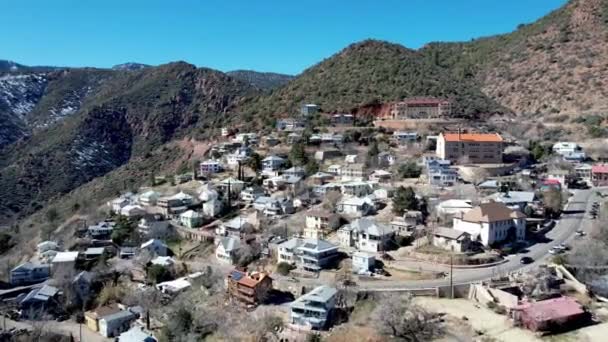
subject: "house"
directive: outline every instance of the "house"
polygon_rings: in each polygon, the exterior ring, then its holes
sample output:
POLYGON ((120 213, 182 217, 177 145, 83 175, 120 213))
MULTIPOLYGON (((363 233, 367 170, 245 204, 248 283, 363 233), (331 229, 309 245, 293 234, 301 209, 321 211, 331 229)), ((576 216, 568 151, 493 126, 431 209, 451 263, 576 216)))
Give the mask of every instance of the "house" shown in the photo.
POLYGON ((202 186, 197 189, 198 197, 199 201, 206 202, 215 199, 219 199, 219 194, 217 190, 209 183, 204 183, 202 186))
POLYGON ((263 211, 264 215, 272 217, 275 217, 288 214, 292 214, 296 211, 293 205, 293 200, 286 198, 274 198, 267 202, 263 211))
POLYGON ((301 133, 295 132, 289 133, 286 140, 287 144, 292 145, 296 143, 301 142, 303 138, 301 133))
POLYGON ((194 174, 195 173, 189 172, 185 173, 176 175, 173 177, 175 184, 180 184, 188 182, 194 180, 194 174))
POLYGON ((275 146, 279 144, 280 142, 280 141, 277 137, 273 136, 268 136, 264 137, 265 144, 268 146, 275 146))
POLYGON ((178 215, 186 211, 190 206, 194 204, 194 197, 190 195, 183 192, 180 192, 174 195, 165 197, 158 198, 157 205, 161 210, 161 213, 166 216, 171 216, 178 215))
POLYGON ((438 215, 443 216, 460 215, 458 214, 464 213, 468 211, 473 208, 471 200, 451 199, 439 203, 436 206, 436 210, 438 215))
POLYGON ((330 231, 338 228, 340 224, 340 219, 339 215, 338 215, 326 210, 310 210, 306 212, 305 220, 305 224, 306 228, 318 229, 321 230, 330 231))
POLYGON ((350 224, 343 227, 338 230, 338 237, 341 245, 345 247, 353 247, 361 251, 374 253, 384 251, 386 251, 394 239, 396 234, 392 227, 377 222, 371 218, 360 218, 350 224))
POLYGON ((461 133, 460 131, 457 133, 441 133, 438 138, 436 148, 437 156, 445 160, 449 160, 454 163, 491 164, 498 164, 502 163, 503 146, 503 138, 497 133, 461 133))
MULTIPOLYGON (((569 183, 572 177, 571 172, 570 170, 557 169, 548 171, 545 180, 553 180, 558 181, 561 185, 562 187, 566 187, 569 183)), ((592 175, 593 173, 593 166, 592 168, 592 175)))
POLYGON ((87 227, 87 233, 91 238, 96 239, 110 239, 113 229, 116 223, 112 221, 103 221, 91 226, 87 227))
POLYGON ((249 132, 247 133, 238 133, 233 140, 235 142, 240 143, 245 145, 250 144, 256 144, 257 142, 257 134, 255 133, 249 132))
POLYGON ((151 239, 141 244, 140 249, 141 250, 147 250, 150 254, 160 256, 167 256, 169 250, 166 244, 162 241, 158 239, 151 239))
POLYGON ((376 261, 374 255, 363 252, 353 252, 352 259, 352 271, 355 273, 360 273, 369 272, 374 270, 376 261))
POLYGON ((553 153, 561 155, 566 155, 577 152, 582 151, 582 147, 580 147, 577 143, 573 142, 558 142, 553 145, 552 149, 553 153))
POLYGON ((344 196, 354 196, 359 197, 368 195, 373 192, 373 186, 371 183, 364 181, 347 181, 349 182, 340 183, 340 190, 344 196))
POLYGON ((586 164, 579 164, 575 166, 574 171, 576 178, 582 181, 588 185, 592 185, 592 165, 586 164))
POLYGON ((325 285, 317 287, 308 293, 298 298, 290 304, 290 324, 302 326, 314 329, 324 329, 330 320, 332 312, 335 306, 336 301, 337 289, 325 285))
POLYGON ((324 133, 320 135, 322 145, 323 144, 339 144, 343 142, 343 136, 340 134, 326 133, 324 133))
POLYGON ((304 117, 308 117, 319 112, 319 106, 315 104, 302 104, 300 108, 300 114, 304 117))
POLYGON ((153 218, 148 218, 144 217, 138 222, 138 226, 137 228, 139 233, 146 237, 153 238, 157 238, 167 236, 170 230, 170 221, 163 221, 157 220, 153 218))
POLYGON ((316 239, 309 239, 294 238, 282 243, 277 246, 278 252, 278 263, 285 262, 293 265, 305 271, 313 272, 317 272, 333 263, 338 256, 338 247, 324 240, 316 239))
POLYGON ((431 98, 416 98, 403 99, 403 101, 393 103, 390 110, 388 118, 397 120, 410 119, 423 119, 447 117, 451 116, 451 102, 445 99, 431 98))
POLYGON ((608 185, 608 164, 597 164, 592 166, 591 174, 592 178, 591 180, 594 186, 603 186, 608 185))
POLYGON ((232 236, 237 238, 241 238, 253 231, 254 227, 246 217, 239 216, 222 223, 216 230, 216 234, 222 236, 232 236))
POLYGON ((248 187, 244 189, 240 192, 240 199, 244 201, 250 203, 254 202, 257 198, 265 195, 265 192, 263 188, 256 186, 252 187, 248 187))
POLYGON ((111 315, 120 312, 121 308, 116 304, 112 304, 108 305, 102 306, 92 310, 84 312, 85 325, 91 330, 95 332, 99 332, 99 320, 103 317, 111 315))
POLYGON ((452 186, 456 184, 458 180, 458 172, 453 169, 449 168, 447 169, 435 169, 429 172, 429 184, 433 186, 445 187, 452 186))
POLYGON ((179 215, 179 220, 180 224, 188 228, 195 228, 200 227, 203 223, 203 215, 193 210, 187 210, 187 211, 179 215))
POLYGON ((396 131, 394 132, 393 133, 393 141, 394 141, 399 144, 407 144, 416 142, 418 139, 418 134, 415 132, 410 132, 396 131))
POLYGON ((366 177, 366 173, 364 164, 356 163, 354 164, 348 164, 341 168, 340 174, 342 177, 363 179, 362 178, 366 177))
POLYGON ((229 167, 233 169, 244 163, 248 161, 254 151, 250 147, 246 146, 247 147, 241 147, 237 148, 235 152, 227 155, 226 158, 226 162, 229 167))
POLYGON ((495 243, 509 240, 516 241, 520 241, 525 239, 526 216, 521 212, 510 209, 504 204, 496 202, 485 203, 473 208, 465 213, 453 218, 453 225, 454 229, 466 232, 471 235, 472 241, 479 241, 485 246, 489 246, 495 243))
POLYGON ((96 260, 102 257, 106 252, 106 251, 105 247, 89 247, 84 251, 85 260, 96 260))
POLYGON ((178 278, 174 280, 163 282, 156 285, 157 290, 158 290, 165 294, 174 295, 178 294, 191 288, 196 282, 200 282, 200 280, 205 274, 201 272, 196 272, 186 276, 178 278))
POLYGON ((390 224, 391 228, 400 236, 409 236, 415 232, 417 226, 423 223, 423 216, 422 212, 418 211, 408 211, 402 216, 394 217, 390 224))
POLYGON ((120 334, 118 338, 118 342, 157 342, 156 338, 149 334, 143 331, 141 327, 137 326, 133 326, 128 330, 120 334))
POLYGON ((328 173, 336 176, 340 176, 341 175, 342 167, 341 165, 333 164, 328 167, 327 170, 328 173))
POLYGON ((266 179, 263 181, 263 185, 270 191, 288 190, 293 194, 298 194, 304 189, 303 185, 302 178, 297 176, 285 175, 280 175, 282 176, 277 176, 266 179))
POLYGON ((51 262, 52 268, 52 272, 55 274, 67 274, 74 270, 76 262, 79 256, 79 252, 75 251, 71 252, 58 252, 52 260, 51 262))
POLYGON ((119 335, 123 332, 129 330, 131 323, 137 319, 137 315, 129 310, 122 310, 102 317, 98 320, 99 332, 102 336, 107 337, 114 337, 119 335))
POLYGON ((347 164, 353 164, 359 162, 359 156, 355 154, 351 155, 346 155, 345 158, 344 162, 347 164))
POLYGON ((19 308, 21 311, 21 318, 33 320, 44 320, 46 315, 53 314, 59 306, 58 298, 59 294, 59 289, 45 284, 41 287, 32 289, 24 298, 19 301, 19 308))
POLYGON ((379 153, 377 157, 379 166, 393 166, 396 160, 394 155, 389 152, 385 151, 379 153))
POLYGON ((433 246, 441 248, 446 250, 455 252, 462 253, 468 250, 470 246, 471 241, 470 234, 459 230, 448 228, 440 227, 432 230, 433 240, 433 246))
POLYGON ((310 178, 314 184, 316 184, 321 185, 331 181, 334 177, 334 175, 329 173, 322 172, 318 172, 313 175, 310 178))
POLYGON ((343 197, 337 204, 337 208, 338 212, 348 215, 356 217, 360 217, 365 216, 371 213, 374 209, 374 205, 372 201, 368 198, 352 197, 343 197))
POLYGON ((298 130, 303 130, 305 127, 305 123, 301 120, 293 119, 289 118, 291 119, 283 119, 277 120, 276 127, 277 130, 282 131, 290 132, 298 130))
POLYGON ((392 178, 392 173, 388 171, 384 170, 375 170, 369 175, 369 180, 375 182, 389 182, 392 178))
POLYGON ((231 177, 230 177, 221 181, 217 186, 224 194, 240 194, 240 192, 244 189, 246 184, 242 181, 238 179, 231 177))
POLYGON ((140 195, 138 198, 138 201, 141 205, 146 206, 155 206, 159 197, 160 197, 160 193, 157 192, 152 190, 148 190, 140 195))
POLYGON ((199 166, 199 172, 204 175, 213 174, 221 172, 224 170, 222 163, 218 160, 211 159, 200 163, 199 166))
POLYGON ((122 259, 129 259, 134 257, 137 251, 135 247, 131 247, 127 246, 128 247, 121 247, 119 253, 119 257, 122 259))
POLYGON ((268 156, 262 160, 262 167, 264 171, 275 171, 279 170, 285 165, 286 161, 285 159, 277 156, 268 156))
POLYGON ((285 176, 298 177, 302 178, 302 177, 306 176, 306 170, 302 167, 296 166, 294 167, 293 167, 283 171, 283 175, 285 176))
POLYGON ((498 192, 486 197, 485 201, 492 201, 502 203, 511 209, 516 210, 523 212, 526 207, 534 202, 536 195, 534 192, 522 191, 509 191, 505 192, 498 192))
POLYGON ((118 214, 123 207, 127 205, 132 204, 134 201, 134 194, 133 194, 129 192, 124 194, 117 198, 108 202, 107 203, 107 204, 112 212, 118 214))
POLYGON ((226 262, 233 264, 237 262, 238 255, 237 254, 241 246, 240 239, 232 236, 228 236, 226 237, 220 237, 217 241, 216 251, 215 254, 217 259, 221 261, 226 262))
POLYGON ((175 260, 171 257, 167 256, 158 256, 156 257, 150 261, 152 263, 150 264, 161 266, 167 268, 172 266, 175 264, 175 260))
POLYGON ((203 203, 203 214, 208 217, 215 217, 219 216, 222 212, 224 206, 222 201, 218 199, 213 199, 203 203))
POLYGON ((138 205, 133 204, 125 206, 121 209, 120 214, 121 215, 130 218, 139 218, 145 215, 146 214, 146 210, 142 207, 138 205))
POLYGON ((235 269, 228 274, 226 281, 228 295, 233 299, 247 305, 257 305, 263 303, 267 298, 272 288, 272 279, 268 273, 264 272, 248 272, 235 269))
POLYGON ((337 113, 339 114, 335 114, 331 115, 331 119, 330 120, 332 125, 353 125, 355 120, 355 116, 353 114, 337 113))
POLYGON ((574 298, 568 297, 559 297, 535 302, 526 302, 514 308, 512 314, 513 319, 522 326, 533 331, 548 331, 563 330, 569 326, 575 327, 587 322, 590 320, 591 316, 574 298))
POLYGON ((322 162, 325 161, 338 158, 342 156, 342 152, 340 150, 332 149, 328 149, 330 150, 326 150, 316 151, 314 156, 315 160, 322 162))
POLYGON ((37 245, 37 250, 38 254, 41 254, 48 251, 55 251, 59 250, 59 246, 56 242, 52 241, 43 241, 37 245))
POLYGON ((16 267, 11 270, 9 276, 9 280, 10 284, 14 286, 25 285, 34 283, 38 283, 46 280, 50 277, 51 273, 51 269, 50 265, 46 264, 35 264, 30 262, 26 262, 16 267))

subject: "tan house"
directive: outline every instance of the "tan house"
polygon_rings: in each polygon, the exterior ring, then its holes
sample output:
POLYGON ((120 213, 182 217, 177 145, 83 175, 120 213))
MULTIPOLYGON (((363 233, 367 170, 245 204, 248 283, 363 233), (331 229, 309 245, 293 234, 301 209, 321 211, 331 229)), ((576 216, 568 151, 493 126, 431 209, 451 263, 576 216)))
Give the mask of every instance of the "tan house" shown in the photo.
POLYGON ((311 239, 322 239, 329 232, 338 228, 340 224, 340 218, 337 214, 324 210, 311 210, 306 213, 306 218, 304 232, 304 237, 311 239))
POLYGON ((503 145, 503 138, 497 133, 441 133, 437 139, 436 152, 438 157, 445 160, 449 160, 454 163, 493 164, 502 163, 503 145))
POLYGON ((112 315, 121 311, 121 308, 116 304, 109 304, 111 305, 102 306, 90 311, 85 312, 84 316, 85 320, 85 325, 91 330, 97 332, 99 331, 99 320, 106 316, 112 315))

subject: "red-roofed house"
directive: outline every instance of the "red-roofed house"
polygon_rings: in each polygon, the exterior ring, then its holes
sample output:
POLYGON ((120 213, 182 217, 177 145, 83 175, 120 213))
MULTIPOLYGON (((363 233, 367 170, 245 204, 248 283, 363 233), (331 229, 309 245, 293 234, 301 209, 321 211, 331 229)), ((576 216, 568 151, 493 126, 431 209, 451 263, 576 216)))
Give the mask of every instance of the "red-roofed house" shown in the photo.
POLYGON ((597 164, 592 166, 591 172, 592 182, 594 186, 603 186, 608 185, 608 164, 597 164))
POLYGON ((441 133, 437 140, 436 153, 438 157, 444 160, 449 160, 454 163, 462 162, 465 159, 467 163, 480 164, 493 164, 502 163, 503 145, 503 138, 497 133, 464 133, 459 132, 455 133, 441 133))
POLYGON ((267 272, 248 272, 235 269, 227 276, 227 286, 230 297, 247 305, 257 305, 264 301, 272 287, 272 279, 267 272))
POLYGON ((515 321, 519 323, 524 327, 534 331, 543 331, 562 330, 569 325, 574 325, 584 322, 590 318, 589 313, 574 299, 570 297, 560 297, 552 299, 529 303, 525 303, 513 309, 512 315, 515 321))

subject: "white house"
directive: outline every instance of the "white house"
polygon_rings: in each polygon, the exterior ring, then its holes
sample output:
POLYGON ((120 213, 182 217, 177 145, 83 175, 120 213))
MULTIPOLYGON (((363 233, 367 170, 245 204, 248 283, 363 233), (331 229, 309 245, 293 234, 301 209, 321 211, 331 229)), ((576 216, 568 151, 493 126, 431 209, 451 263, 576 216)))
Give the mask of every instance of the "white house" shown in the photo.
POLYGON ((525 240, 526 217, 523 213, 510 209, 502 203, 494 202, 484 203, 474 208, 459 216, 454 217, 453 222, 454 229, 468 233, 473 241, 479 241, 486 246, 490 246, 496 242, 500 242, 508 240, 525 240))
POLYGON ((223 209, 223 203, 221 200, 217 199, 213 199, 203 203, 203 214, 208 217, 215 217, 221 214, 221 213, 223 209))
POLYGON ((379 182, 389 182, 392 178, 392 173, 388 171, 380 169, 381 170, 375 170, 370 174, 369 179, 370 181, 379 182))
POLYGON ((345 158, 345 163, 350 164, 358 163, 358 155, 354 154, 355 155, 346 155, 345 158))
POLYGON ((243 201, 251 203, 255 201, 257 198, 265 195, 264 189, 260 188, 262 187, 254 186, 256 187, 248 187, 244 189, 240 192, 240 197, 243 201))
POLYGON ((137 317, 134 313, 128 310, 122 310, 115 313, 102 317, 99 321, 99 332, 102 336, 107 337, 112 337, 117 336, 126 331, 129 330, 131 322, 133 322, 137 317))
POLYGON ((395 237, 395 230, 390 226, 377 222, 371 218, 360 218, 348 225, 343 227, 338 230, 338 237, 342 246, 347 247, 353 247, 361 251, 374 253, 386 250, 395 237))
POLYGON ((375 259, 374 255, 368 253, 362 252, 355 252, 352 256, 352 271, 355 273, 367 272, 372 271, 375 267, 375 259))
POLYGON ((58 252, 52 260, 51 262, 52 268, 52 272, 55 274, 59 274, 66 275, 70 273, 75 267, 76 262, 79 256, 79 252, 75 251, 69 252, 58 252))
POLYGON ((334 175, 339 176, 341 175, 342 166, 337 164, 332 164, 334 165, 330 165, 327 169, 327 172, 334 175))
POLYGON ((355 197, 343 197, 337 204, 337 208, 338 212, 348 215, 359 217, 364 216, 369 214, 374 211, 374 206, 373 201, 366 197, 365 198, 355 197))
POLYGON ((277 156, 268 156, 262 160, 262 166, 264 171, 276 171, 282 168, 286 161, 282 158, 277 156))
POLYGON ((133 197, 135 196, 131 193, 127 193, 115 199, 108 202, 107 204, 110 208, 112 212, 116 213, 120 213, 121 209, 126 206, 133 203, 134 202, 133 197))
POLYGON ((130 204, 123 207, 120 211, 120 215, 130 218, 137 218, 141 217, 146 214, 146 210, 142 207, 138 205, 134 205, 130 204))
POLYGON ((157 192, 152 190, 150 190, 143 193, 138 197, 138 201, 141 205, 146 206, 152 206, 156 205, 157 201, 160 196, 161 195, 157 192))
POLYGON ((317 272, 331 264, 338 256, 338 247, 327 241, 319 239, 306 239, 294 238, 277 245, 278 252, 277 261, 280 263, 285 262, 296 266, 301 269, 311 272, 317 272))
POLYGON ((239 238, 252 231, 254 227, 249 221, 246 217, 239 216, 223 223, 216 228, 216 234, 222 236, 231 236, 239 238))
POLYGON ((226 237, 222 237, 217 240, 217 243, 215 255, 218 260, 232 264, 236 263, 238 255, 237 254, 241 247, 240 239, 234 237, 228 236, 226 237))
POLYGON ((314 329, 323 329, 327 327, 331 313, 335 306, 337 290, 334 288, 323 285, 316 288, 300 297, 290 304, 290 323, 294 325, 299 325, 314 329))
POLYGON ((40 255, 41 254, 48 251, 55 251, 59 250, 59 247, 57 243, 53 241, 43 241, 37 245, 37 251, 40 255))
POLYGON ((582 147, 580 147, 577 143, 573 142, 558 142, 554 144, 552 148, 553 152, 560 155, 565 156, 582 151, 582 147))
POLYGON ((413 132, 395 131, 393 134, 393 138, 397 143, 402 144, 411 143, 416 142, 418 138, 418 134, 415 132, 413 132))
POLYGON ((433 245, 440 248, 459 253, 465 252, 469 248, 471 240, 470 239, 470 234, 459 230, 448 228, 439 227, 432 231, 433 237, 433 245))
POLYGON ((203 174, 211 174, 218 173, 223 171, 223 166, 220 161, 211 159, 200 163, 199 168, 200 173, 203 174))
POLYGON ((168 252, 168 248, 166 244, 162 241, 157 239, 151 239, 141 245, 140 248, 142 250, 146 250, 150 252, 152 254, 154 254, 158 256, 167 256, 168 252))
POLYGON ((187 210, 187 211, 181 214, 180 214, 179 218, 180 224, 186 227, 191 228, 196 228, 201 226, 203 222, 203 215, 193 210, 187 210))

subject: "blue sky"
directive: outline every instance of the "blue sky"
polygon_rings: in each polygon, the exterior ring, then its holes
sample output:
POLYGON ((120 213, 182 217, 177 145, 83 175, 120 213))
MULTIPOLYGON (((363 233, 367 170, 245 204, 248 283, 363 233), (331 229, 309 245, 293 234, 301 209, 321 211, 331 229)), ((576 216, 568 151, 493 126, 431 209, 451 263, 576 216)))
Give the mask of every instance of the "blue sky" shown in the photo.
POLYGON ((8 59, 28 65, 49 65, 106 67, 129 61, 133 61, 155 65, 178 60, 225 71, 237 69, 251 69, 295 74, 340 50, 351 43, 368 38, 386 40, 417 48, 431 41, 462 41, 477 37, 512 31, 518 24, 531 22, 564 4, 565 0, 293 0, 104 0, 93 1, 72 0, 3 1, 0 19, 0 59, 8 59))

